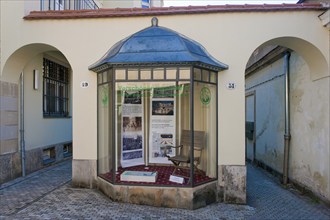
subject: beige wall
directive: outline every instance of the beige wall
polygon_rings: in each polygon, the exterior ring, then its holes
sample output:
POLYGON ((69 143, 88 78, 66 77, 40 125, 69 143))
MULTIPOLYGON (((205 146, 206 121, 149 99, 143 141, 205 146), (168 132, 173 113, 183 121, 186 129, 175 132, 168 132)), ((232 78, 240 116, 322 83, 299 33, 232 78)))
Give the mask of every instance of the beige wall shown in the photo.
MULTIPOLYGON (((330 144, 329 135, 329 77, 313 80, 308 66, 304 59, 295 52, 292 52, 290 59, 290 108, 291 138, 289 158, 289 179, 306 187, 321 197, 329 200, 330 196, 330 179, 329 148, 330 144)), ((270 167, 280 173, 283 173, 284 150, 285 102, 284 85, 285 81, 284 70, 284 57, 262 69, 248 76, 246 80, 246 92, 255 91, 256 97, 256 160, 270 167)), ((247 111, 252 111, 253 106, 247 104, 247 111)), ((251 146, 247 151, 251 160, 251 146)))
MULTIPOLYGON (((217 59, 229 65, 229 69, 221 73, 219 79, 219 164, 234 165, 245 165, 245 158, 244 93, 244 75, 246 63, 254 50, 263 43, 288 44, 285 46, 296 48, 314 65, 311 69, 311 73, 323 77, 330 75, 327 68, 329 61, 329 31, 323 27, 318 19, 319 11, 290 11, 286 12, 228 13, 218 14, 158 16, 160 26, 168 27, 201 43, 217 59), (228 90, 225 85, 229 82, 235 82, 237 86, 235 90, 228 90), (309 56, 311 52, 313 57, 309 56)), ((1 42, 2 52, 1 75, 7 75, 9 70, 4 64, 15 50, 25 45, 33 43, 46 43, 56 48, 63 53, 72 67, 73 75, 73 126, 74 158, 95 160, 97 156, 96 149, 97 140, 96 135, 96 74, 88 70, 88 66, 96 61, 112 46, 120 40, 150 25, 150 17, 65 20, 46 20, 26 21, 22 20, 21 2, 1 1, 2 6, 1 13, 6 19, 2 19, 1 42), (80 81, 88 81, 90 86, 86 88, 80 88, 80 81)))

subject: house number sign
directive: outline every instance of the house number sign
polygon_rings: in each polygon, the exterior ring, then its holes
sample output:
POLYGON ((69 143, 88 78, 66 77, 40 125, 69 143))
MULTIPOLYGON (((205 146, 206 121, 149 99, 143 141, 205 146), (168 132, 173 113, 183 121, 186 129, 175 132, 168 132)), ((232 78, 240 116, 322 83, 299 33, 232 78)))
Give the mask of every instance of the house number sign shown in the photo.
POLYGON ((230 82, 226 85, 227 89, 232 90, 236 88, 236 83, 232 82, 230 82))
POLYGON ((82 89, 83 88, 88 88, 89 86, 89 82, 85 81, 83 81, 80 83, 82 89))

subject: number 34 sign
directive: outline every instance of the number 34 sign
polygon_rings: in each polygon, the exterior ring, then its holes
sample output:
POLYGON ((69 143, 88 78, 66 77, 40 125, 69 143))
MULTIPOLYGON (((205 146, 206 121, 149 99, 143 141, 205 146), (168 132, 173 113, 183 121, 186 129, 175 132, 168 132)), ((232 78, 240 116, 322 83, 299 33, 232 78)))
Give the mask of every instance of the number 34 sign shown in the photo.
POLYGON ((228 88, 226 89, 232 90, 236 88, 236 83, 232 82, 228 82, 230 83, 227 83, 226 87, 228 88))

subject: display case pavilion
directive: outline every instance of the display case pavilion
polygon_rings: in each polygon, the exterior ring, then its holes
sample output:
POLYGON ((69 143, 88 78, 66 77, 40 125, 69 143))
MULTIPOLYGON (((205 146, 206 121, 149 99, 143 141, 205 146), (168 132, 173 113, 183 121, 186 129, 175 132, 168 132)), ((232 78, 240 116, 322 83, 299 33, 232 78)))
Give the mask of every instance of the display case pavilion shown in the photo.
POLYGON ((116 201, 157 206, 195 209, 217 201, 218 112, 218 73, 229 67, 214 58, 198 43, 172 30, 158 26, 158 18, 153 18, 151 27, 142 30, 118 42, 97 62, 89 68, 97 73, 98 93, 98 147, 97 169, 99 188, 107 195, 116 201))

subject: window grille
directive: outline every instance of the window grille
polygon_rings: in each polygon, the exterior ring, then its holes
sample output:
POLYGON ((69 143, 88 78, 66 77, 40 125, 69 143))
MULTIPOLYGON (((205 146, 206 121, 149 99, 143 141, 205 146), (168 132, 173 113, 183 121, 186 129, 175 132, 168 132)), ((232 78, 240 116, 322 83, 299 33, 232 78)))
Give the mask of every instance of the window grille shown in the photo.
POLYGON ((68 68, 49 60, 44 58, 43 61, 43 117, 69 117, 69 112, 68 108, 69 104, 69 70, 68 68))
POLYGON ((41 11, 54 10, 75 10, 92 9, 97 9, 99 8, 97 4, 96 4, 94 0, 40 0, 40 9, 41 11))

